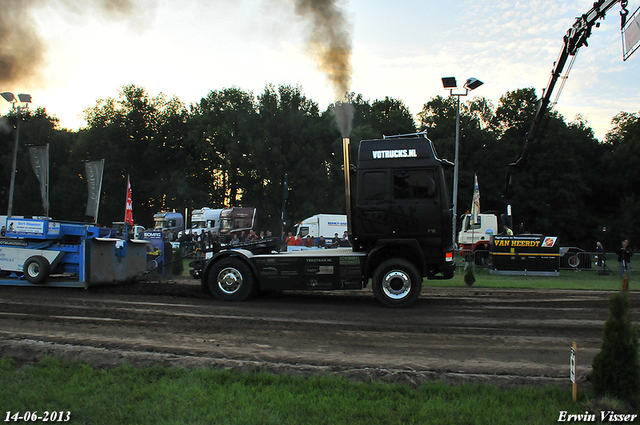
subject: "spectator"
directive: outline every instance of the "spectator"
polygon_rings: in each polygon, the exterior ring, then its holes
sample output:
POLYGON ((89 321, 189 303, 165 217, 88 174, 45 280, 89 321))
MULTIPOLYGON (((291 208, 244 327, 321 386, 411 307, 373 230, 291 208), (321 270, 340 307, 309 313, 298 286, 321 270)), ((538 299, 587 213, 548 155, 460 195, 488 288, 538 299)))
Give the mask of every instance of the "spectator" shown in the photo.
POLYGON ((624 240, 621 247, 618 252, 618 261, 620 264, 620 277, 622 280, 625 271, 630 279, 631 277, 631 256, 634 254, 629 246, 629 240, 624 240))
POLYGON ((330 246, 332 248, 337 248, 339 245, 339 238, 337 233, 335 233, 331 243, 330 246))
POLYGON ((600 267, 602 265, 603 255, 604 251, 601 242, 598 241, 596 245, 596 266, 600 267))
POLYGON ((292 234, 292 232, 289 232, 287 237, 285 241, 288 246, 295 246, 295 239, 292 234))
POLYGON ((314 247, 314 240, 310 237, 312 236, 308 235, 307 236, 304 241, 304 246, 307 247, 314 247))
POLYGON ((326 246, 326 242, 323 236, 324 235, 321 235, 318 242, 316 246, 320 248, 325 248, 326 246))

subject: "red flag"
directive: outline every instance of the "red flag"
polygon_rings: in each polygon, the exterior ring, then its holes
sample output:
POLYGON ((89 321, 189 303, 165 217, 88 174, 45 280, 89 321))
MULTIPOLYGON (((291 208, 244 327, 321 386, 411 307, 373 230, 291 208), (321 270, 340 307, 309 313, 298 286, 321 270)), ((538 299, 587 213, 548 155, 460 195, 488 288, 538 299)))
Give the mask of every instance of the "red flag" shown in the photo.
POLYGON ((132 208, 132 203, 131 188, 130 179, 128 175, 128 180, 127 195, 126 199, 125 218, 125 224, 132 225, 134 224, 132 208))

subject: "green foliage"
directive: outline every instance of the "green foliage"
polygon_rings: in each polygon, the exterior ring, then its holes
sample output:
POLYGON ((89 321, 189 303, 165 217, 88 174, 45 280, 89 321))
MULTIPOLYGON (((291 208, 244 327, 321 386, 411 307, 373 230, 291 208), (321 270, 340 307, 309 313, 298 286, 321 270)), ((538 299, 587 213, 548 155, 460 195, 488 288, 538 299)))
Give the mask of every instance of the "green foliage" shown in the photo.
POLYGON ((640 363, 638 349, 638 327, 632 325, 629 297, 627 291, 621 291, 610 297, 610 315, 605 323, 601 351, 595 356, 592 366, 593 371, 590 378, 596 395, 601 396, 608 395, 622 400, 636 407, 640 407, 640 363))
MULTIPOLYGON (((145 227, 151 227, 153 214, 163 210, 185 211, 203 207, 246 206, 258 208, 260 228, 279 234, 285 172, 291 189, 285 204, 286 218, 291 222, 316 213, 345 213, 341 139, 330 104, 323 112, 298 86, 268 85, 260 95, 234 87, 211 91, 198 102, 187 107, 177 98, 148 94, 142 86, 130 85, 123 87, 115 98, 100 99, 85 111, 87 127, 77 132, 60 129, 56 118, 48 116, 43 108, 22 115, 13 212, 19 216, 43 215, 38 184, 27 155, 26 145, 49 143, 51 154, 50 215, 56 219, 84 220, 87 195, 83 161, 106 159, 99 218, 104 226, 123 219, 127 174, 132 178, 134 220, 145 227)), ((523 223, 529 232, 559 236, 562 246, 593 247, 598 239, 610 250, 623 238, 640 241, 640 175, 636 171, 640 163, 640 113, 621 112, 612 119, 612 128, 602 143, 595 139, 585 120, 579 116, 569 124, 558 113, 548 114, 541 124, 527 169, 515 177, 513 201, 515 224, 523 223)), ((471 206, 474 173, 478 175, 483 211, 504 212, 505 167, 518 158, 538 102, 534 88, 524 88, 505 93, 495 107, 486 98, 475 97, 460 103, 460 136, 458 206, 471 206)), ((418 126, 404 102, 390 97, 368 101, 360 94, 351 93, 349 97, 354 106, 350 151, 355 158, 360 140, 427 129, 440 158, 454 160, 457 98, 451 96, 430 98, 418 114, 418 126)), ((0 126, 0 212, 7 209, 17 115, 11 112, 0 126)), ((453 170, 445 172, 450 185, 453 180, 453 170)))
POLYGON ((31 366, 18 367, 9 359, 0 359, 0 398, 3 402, 3 412, 70 411, 70 423, 113 424, 175 424, 179 423, 198 424, 224 423, 229 424, 434 424, 451 423, 474 424, 511 424, 515 423, 546 424, 556 422, 559 411, 566 410, 572 413, 582 413, 571 400, 570 392, 559 387, 503 389, 483 384, 446 385, 440 382, 427 383, 415 388, 406 385, 377 382, 357 382, 330 376, 295 377, 261 372, 239 373, 206 369, 189 370, 178 368, 121 366, 107 370, 99 370, 82 363, 69 363, 49 358, 31 366))

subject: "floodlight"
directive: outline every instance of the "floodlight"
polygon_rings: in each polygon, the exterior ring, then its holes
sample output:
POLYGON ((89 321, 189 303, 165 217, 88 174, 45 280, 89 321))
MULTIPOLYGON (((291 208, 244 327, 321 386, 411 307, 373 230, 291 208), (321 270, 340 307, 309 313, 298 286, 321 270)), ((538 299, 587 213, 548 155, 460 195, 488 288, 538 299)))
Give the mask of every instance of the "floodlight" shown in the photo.
POLYGON ((442 80, 443 85, 445 89, 450 89, 457 88, 457 84, 456 79, 455 77, 443 77, 442 80))
POLYGON ((32 98, 30 94, 18 94, 18 99, 19 97, 20 102, 25 103, 30 103, 32 102, 32 98))
POLYGON ((15 100, 15 96, 10 92, 4 92, 0 94, 6 101, 11 103, 12 102, 15 100))
POLYGON ((483 82, 475 78, 468 78, 464 86, 466 88, 470 90, 473 90, 479 87, 484 84, 483 82))

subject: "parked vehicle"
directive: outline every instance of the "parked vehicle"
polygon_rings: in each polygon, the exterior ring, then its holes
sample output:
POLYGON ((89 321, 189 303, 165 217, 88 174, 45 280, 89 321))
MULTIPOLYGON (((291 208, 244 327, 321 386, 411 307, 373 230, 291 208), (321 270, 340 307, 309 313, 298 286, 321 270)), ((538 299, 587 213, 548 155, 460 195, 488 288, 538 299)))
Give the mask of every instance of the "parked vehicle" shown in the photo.
POLYGON ((330 244, 336 232, 340 238, 347 229, 347 216, 338 214, 317 214, 303 220, 295 225, 296 229, 295 235, 302 237, 311 236, 317 242, 320 236, 324 236, 325 240, 330 244))
POLYGON ((184 230, 185 225, 183 216, 181 213, 171 212, 159 212, 154 215, 154 229, 163 231, 163 232, 167 230, 173 233, 176 233, 184 230))
MULTIPOLYGON (((199 209, 193 210, 191 216, 191 226, 188 232, 194 235, 199 235, 203 232, 211 233, 218 236, 220 232, 220 224, 222 209, 214 209, 207 207, 203 207, 199 209)), ((182 236, 182 232, 178 232, 178 237, 182 236)))
POLYGON ((238 207, 233 207, 235 208, 226 209, 221 212, 220 221, 221 219, 220 230, 220 240, 225 243, 230 242, 235 234, 239 237, 244 233, 246 237, 251 230, 257 231, 256 212, 256 208, 238 207))
POLYGON ((112 227, 115 231, 115 237, 123 239, 137 239, 135 240, 143 239, 143 236, 145 229, 143 226, 138 225, 128 226, 128 235, 125 236, 125 222, 112 222, 112 227))

